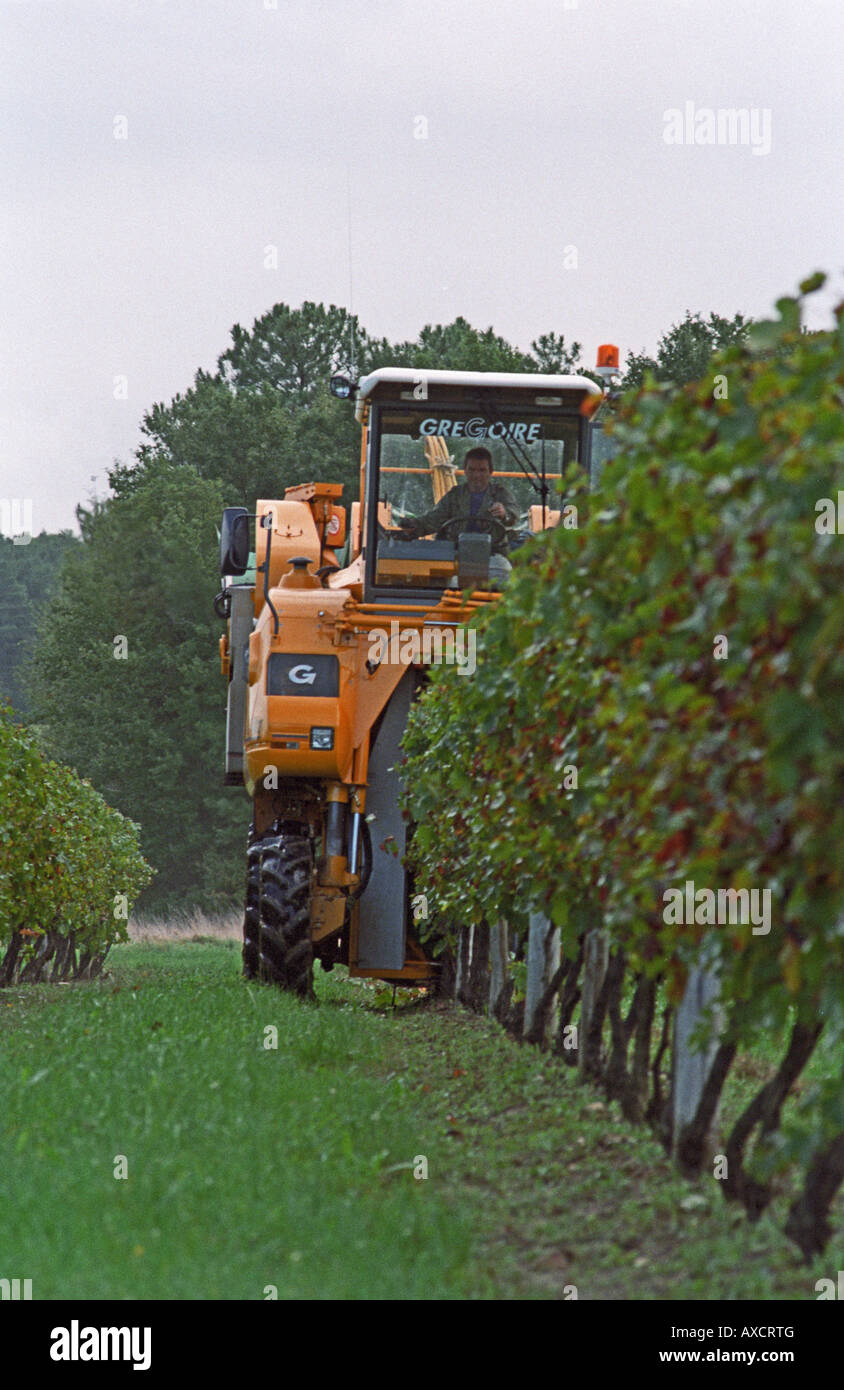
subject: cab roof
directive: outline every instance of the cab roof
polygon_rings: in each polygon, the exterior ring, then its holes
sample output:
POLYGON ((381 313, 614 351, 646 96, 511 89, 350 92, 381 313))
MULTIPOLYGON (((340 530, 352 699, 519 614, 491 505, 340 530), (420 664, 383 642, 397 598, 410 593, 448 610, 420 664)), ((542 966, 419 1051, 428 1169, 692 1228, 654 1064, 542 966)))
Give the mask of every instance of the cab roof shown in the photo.
POLYGON ((581 375, 559 375, 532 373, 493 372, 489 373, 400 367, 382 367, 367 375, 358 385, 356 413, 358 420, 363 420, 368 399, 383 397, 395 398, 404 386, 410 393, 423 381, 429 393, 435 395, 438 387, 453 393, 463 388, 468 393, 480 390, 510 390, 517 393, 515 399, 524 400, 526 394, 539 392, 567 396, 572 406, 576 406, 587 396, 602 396, 601 388, 591 379, 581 375))

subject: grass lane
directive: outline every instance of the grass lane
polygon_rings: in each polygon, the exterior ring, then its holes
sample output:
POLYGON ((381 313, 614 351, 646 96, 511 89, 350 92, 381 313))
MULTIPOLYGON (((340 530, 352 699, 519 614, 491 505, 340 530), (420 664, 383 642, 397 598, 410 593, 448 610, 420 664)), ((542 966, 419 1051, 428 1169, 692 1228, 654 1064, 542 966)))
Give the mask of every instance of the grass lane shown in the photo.
POLYGON ((427 1110, 439 1116, 438 1168, 432 1172, 459 1200, 460 1211, 472 1214, 474 1283, 495 1282, 498 1297, 565 1299, 574 1284, 579 1299, 815 1300, 817 1278, 834 1278, 844 1255, 844 1193, 839 1193, 832 1217, 836 1232, 825 1253, 808 1266, 781 1231, 791 1194, 784 1188, 758 1224, 747 1223, 742 1209, 725 1202, 718 1181, 708 1173, 692 1184, 682 1178, 647 1127, 631 1127, 594 1087, 579 1085, 575 1074, 555 1057, 518 1044, 487 1019, 469 1013, 436 1010, 397 1012, 390 1053, 427 1110))
POLYGON ((4 1099, 0 1124, 0 1275, 33 1279, 33 1298, 262 1299, 268 1286, 276 1286, 279 1298, 423 1298, 463 1294, 470 1227, 441 1188, 414 1180, 410 1161, 433 1143, 434 1123, 421 1115, 399 1076, 385 1082, 380 1065, 388 1022, 335 997, 316 1007, 240 980, 239 949, 229 944, 118 947, 110 958, 110 978, 90 985, 39 986, 0 993, 0 1090, 4 1099), (269 1025, 278 1028, 277 1050, 263 1047, 269 1025), (126 1180, 114 1178, 117 1155, 129 1162, 126 1180))
POLYGON ((0 1276, 33 1279, 34 1298, 261 1299, 272 1285, 280 1298, 566 1298, 575 1285, 579 1299, 815 1299, 815 1279, 834 1276, 841 1263, 841 1237, 809 1268, 780 1231, 785 1195, 755 1227, 724 1202, 714 1178, 683 1182, 646 1129, 635 1130, 557 1059, 517 1045, 485 1018, 432 1006, 388 1010, 383 988, 317 972, 317 1007, 242 981, 235 942, 121 946, 110 956, 110 978, 88 985, 43 986, 0 993, 0 1212, 0 1276), (118 1154, 128 1161, 128 1179, 113 1177, 118 1154), (427 1181, 412 1176, 417 1156, 427 1160, 427 1181), (264 1047, 268 1027, 277 1028, 277 1048, 264 1047))

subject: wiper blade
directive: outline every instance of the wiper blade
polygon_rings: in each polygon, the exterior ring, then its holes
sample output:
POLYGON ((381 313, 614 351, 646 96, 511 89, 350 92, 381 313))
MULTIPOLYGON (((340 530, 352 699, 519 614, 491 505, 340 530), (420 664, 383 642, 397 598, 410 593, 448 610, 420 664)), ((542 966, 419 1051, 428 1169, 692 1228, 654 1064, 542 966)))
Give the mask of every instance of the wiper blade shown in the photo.
MULTIPOLYGON (((512 442, 506 435, 501 438, 512 458, 518 465, 536 491, 541 492, 544 479, 518 440, 512 442), (514 450, 513 443, 517 444, 521 451, 521 456, 514 450)), ((495 419, 490 416, 482 399, 476 401, 476 407, 488 427, 495 419)))
MULTIPOLYGON (((545 438, 543 426, 542 470, 537 469, 519 440, 512 441, 505 435, 503 440, 512 458, 520 467, 526 478, 540 498, 543 511, 543 526, 545 518, 545 513, 548 509, 548 500, 549 488, 545 472, 544 444, 545 438), (515 452, 514 444, 521 450, 521 457, 515 452)), ((476 406, 488 427, 491 422, 483 400, 479 399, 476 406)))

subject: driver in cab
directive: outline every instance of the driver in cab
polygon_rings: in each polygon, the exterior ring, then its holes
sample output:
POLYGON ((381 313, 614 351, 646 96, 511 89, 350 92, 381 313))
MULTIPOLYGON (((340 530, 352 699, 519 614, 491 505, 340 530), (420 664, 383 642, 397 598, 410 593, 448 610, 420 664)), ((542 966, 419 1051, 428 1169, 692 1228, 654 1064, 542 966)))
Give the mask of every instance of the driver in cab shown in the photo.
POLYGON ((464 460, 465 482, 450 489, 432 509, 420 516, 404 518, 397 524, 408 539, 426 535, 439 530, 447 521, 462 522, 454 527, 454 531, 490 531, 492 540, 491 547, 492 553, 507 557, 507 537, 498 526, 490 526, 490 520, 497 521, 505 528, 513 527, 518 520, 519 513, 514 497, 506 486, 492 478, 492 457, 489 449, 480 446, 470 449, 464 460))

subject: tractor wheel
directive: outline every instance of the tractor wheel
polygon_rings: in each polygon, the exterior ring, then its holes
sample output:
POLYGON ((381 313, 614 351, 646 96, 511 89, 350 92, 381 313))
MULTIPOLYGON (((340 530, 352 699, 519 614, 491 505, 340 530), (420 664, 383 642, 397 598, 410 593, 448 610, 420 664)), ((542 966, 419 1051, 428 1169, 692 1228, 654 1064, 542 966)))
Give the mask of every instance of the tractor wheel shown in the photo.
POLYGON ((282 832, 256 841, 249 848, 243 955, 243 973, 248 978, 258 978, 304 997, 313 997, 313 953, 310 932, 309 904, 312 869, 312 850, 308 837, 282 832))

